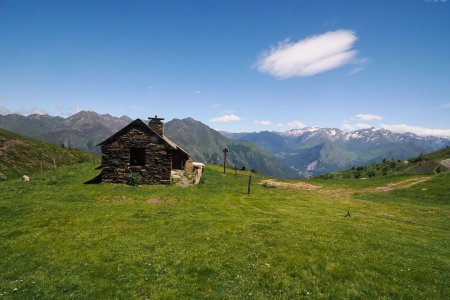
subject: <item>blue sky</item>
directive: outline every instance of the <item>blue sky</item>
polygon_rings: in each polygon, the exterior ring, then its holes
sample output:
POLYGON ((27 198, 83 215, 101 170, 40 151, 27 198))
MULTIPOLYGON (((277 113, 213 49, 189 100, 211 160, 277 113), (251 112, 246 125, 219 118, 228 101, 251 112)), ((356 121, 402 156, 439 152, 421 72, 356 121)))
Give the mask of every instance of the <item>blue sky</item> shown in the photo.
POLYGON ((235 131, 285 130, 306 126, 334 127, 349 130, 371 126, 382 127, 398 132, 411 131, 423 135, 430 134, 450 136, 450 1, 420 0, 393 1, 213 1, 39 1, 0 0, 0 113, 18 112, 25 115, 36 112, 67 116, 81 110, 143 118, 156 114, 167 119, 193 117, 216 129, 235 131))

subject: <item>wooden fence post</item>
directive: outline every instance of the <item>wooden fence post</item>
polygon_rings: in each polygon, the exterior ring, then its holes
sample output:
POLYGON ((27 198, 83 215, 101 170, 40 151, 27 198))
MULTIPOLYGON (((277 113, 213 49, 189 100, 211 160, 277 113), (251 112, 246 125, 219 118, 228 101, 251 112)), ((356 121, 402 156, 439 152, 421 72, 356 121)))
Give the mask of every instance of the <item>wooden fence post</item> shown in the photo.
POLYGON ((226 163, 227 153, 229 150, 228 148, 224 148, 223 150, 224 156, 224 160, 223 164, 224 170, 224 175, 226 172, 226 163))
POLYGON ((249 175, 248 188, 248 194, 250 194, 251 179, 251 174, 249 175))

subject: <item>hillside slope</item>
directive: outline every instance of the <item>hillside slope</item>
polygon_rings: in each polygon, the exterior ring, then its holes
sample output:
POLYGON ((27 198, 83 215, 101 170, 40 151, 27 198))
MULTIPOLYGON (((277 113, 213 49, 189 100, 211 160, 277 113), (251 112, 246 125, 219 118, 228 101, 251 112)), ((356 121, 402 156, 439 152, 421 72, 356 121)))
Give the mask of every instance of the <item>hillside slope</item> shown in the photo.
POLYGON ((415 156, 422 152, 426 153, 434 151, 450 145, 450 140, 445 138, 431 136, 423 137, 410 133, 401 134, 382 129, 369 128, 346 132, 336 128, 306 127, 283 132, 269 132, 265 131, 249 133, 223 133, 234 139, 249 141, 259 146, 278 157, 289 166, 297 170, 299 174, 308 177, 348 168, 359 165, 365 165, 386 159, 403 160, 415 156))
MULTIPOLYGON (((307 181, 319 186, 316 190, 294 189, 261 185, 261 181, 268 178, 253 173, 250 195, 247 191, 249 171, 223 174, 220 166, 207 165, 200 184, 190 188, 181 188, 175 185, 134 187, 114 184, 85 185, 81 184, 98 173, 93 163, 83 163, 47 171, 41 179, 25 184, 16 179, 0 183, 0 299, 63 299, 67 298, 112 299, 306 299, 449 299, 450 219, 450 172, 441 172, 427 181, 407 188, 377 193, 377 187, 410 179, 415 176, 395 178, 380 177, 369 180, 321 180, 307 181), (363 192, 370 187, 374 192, 363 192), (352 216, 345 217, 349 210, 352 216)), ((306 181, 289 180, 298 183, 306 181)))
POLYGON ((198 161, 219 164, 223 163, 223 150, 226 146, 229 150, 227 157, 227 163, 241 168, 243 166, 249 169, 254 169, 258 172, 271 176, 280 177, 298 177, 297 173, 290 169, 274 156, 249 142, 232 140, 226 137, 202 123, 191 118, 182 119, 174 119, 165 124, 165 135, 167 136, 192 155, 193 159, 198 161))
MULTIPOLYGON (((270 132, 236 133, 218 132, 195 120, 189 118, 182 120, 174 119, 166 124, 166 134, 178 144, 184 147, 197 160, 220 163, 222 158, 222 149, 227 146, 231 150, 229 163, 237 165, 243 165, 272 176, 285 177, 309 177, 349 168, 353 166, 364 165, 387 159, 404 160, 423 152, 428 153, 450 145, 449 139, 432 136, 422 137, 411 133, 399 134, 383 129, 370 128, 347 132, 334 128, 307 127, 283 132, 270 132), (185 124, 175 125, 181 121, 185 124), (201 128, 197 124, 205 126, 201 128)), ((38 115, 23 116, 15 114, 0 116, 0 127, 58 145, 64 144, 73 148, 85 149, 100 153, 100 149, 96 145, 133 121, 128 116, 116 117, 107 114, 100 114, 90 111, 81 111, 67 118, 38 115)))
POLYGON ((0 180, 5 180, 9 178, 14 178, 40 170, 42 164, 43 169, 49 169, 54 167, 53 160, 55 160, 56 166, 72 164, 79 162, 92 160, 92 154, 82 150, 64 148, 43 142, 1 129, 0 130, 0 180))
POLYGON ((418 155, 407 160, 388 160, 384 159, 383 161, 364 166, 353 167, 350 169, 333 172, 318 176, 321 178, 367 178, 384 176, 389 175, 430 175, 440 173, 444 171, 450 170, 450 146, 431 153, 418 155))
MULTIPOLYGON (((197 121, 189 118, 182 120, 174 119, 165 125, 166 135, 190 153, 195 160, 216 163, 222 163, 222 149, 228 147, 230 151, 227 161, 232 165, 243 166, 271 176, 282 177, 298 177, 298 174, 290 169, 276 157, 249 142, 236 141, 226 138, 216 131, 197 121)), ((96 145, 127 125, 132 121, 129 117, 123 116, 119 118, 106 114, 99 114, 89 111, 82 111, 65 119, 60 117, 54 117, 46 115, 31 115, 27 117, 15 114, 0 116, 0 128, 4 128, 58 145, 64 144, 73 148, 86 149, 100 154, 100 149, 96 145)))
POLYGON ((15 114, 6 115, 4 116, 0 115, 0 127, 8 130, 36 138, 57 145, 63 144, 74 148, 85 149, 99 153, 100 149, 96 145, 133 121, 129 117, 123 116, 119 118, 106 114, 100 114, 90 111, 82 111, 67 118, 58 117, 37 114, 26 116, 15 114))

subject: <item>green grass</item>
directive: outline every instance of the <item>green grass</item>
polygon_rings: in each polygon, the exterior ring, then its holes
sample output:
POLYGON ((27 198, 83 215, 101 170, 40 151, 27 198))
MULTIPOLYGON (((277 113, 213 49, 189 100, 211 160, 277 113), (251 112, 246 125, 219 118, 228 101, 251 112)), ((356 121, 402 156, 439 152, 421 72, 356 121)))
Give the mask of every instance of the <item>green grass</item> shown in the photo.
POLYGON ((322 175, 317 176, 316 178, 329 179, 352 179, 367 178, 391 176, 392 177, 410 175, 433 175, 448 170, 439 164, 442 160, 450 158, 450 147, 446 147, 442 149, 428 154, 420 154, 419 156, 411 158, 407 161, 384 160, 380 162, 365 166, 353 167, 350 169, 332 172, 322 175))
POLYGON ((93 160, 92 154, 86 151, 75 149, 62 148, 58 146, 27 137, 2 129, 0 129, 0 181, 12 178, 18 178, 24 175, 28 175, 41 169, 46 170, 54 168, 54 164, 57 166, 74 164, 80 162, 85 162, 93 160))
POLYGON ((252 193, 247 195, 248 172, 240 172, 235 180, 233 171, 223 175, 219 166, 207 166, 201 185, 190 188, 171 186, 82 185, 98 173, 91 162, 47 171, 42 181, 33 176, 28 184, 13 179, 0 184, 0 298, 59 298, 219 298, 247 299, 278 298, 395 298, 448 299, 450 275, 450 198, 450 173, 441 173, 429 181, 407 189, 383 193, 352 193, 368 186, 383 185, 391 179, 384 178, 368 181, 312 181, 324 187, 316 191, 304 191, 262 187, 256 183, 263 177, 252 174, 252 193), (150 204, 147 199, 159 199, 162 203, 150 204), (348 209, 353 213, 350 218, 343 217, 348 209))

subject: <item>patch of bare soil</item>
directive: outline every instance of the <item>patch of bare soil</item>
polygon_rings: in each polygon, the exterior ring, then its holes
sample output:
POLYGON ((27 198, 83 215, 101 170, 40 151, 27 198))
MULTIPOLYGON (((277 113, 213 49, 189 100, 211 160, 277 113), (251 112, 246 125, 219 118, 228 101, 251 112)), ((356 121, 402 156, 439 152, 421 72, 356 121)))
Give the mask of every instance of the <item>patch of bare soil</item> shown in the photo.
POLYGON ((427 181, 433 177, 431 176, 425 176, 427 177, 422 177, 410 179, 402 181, 395 183, 391 183, 384 186, 377 187, 364 190, 364 191, 369 192, 386 192, 402 188, 407 188, 423 182, 427 181))
POLYGON ((316 190, 320 188, 319 186, 302 182, 291 183, 285 182, 280 182, 270 179, 266 180, 264 180, 259 183, 262 185, 264 185, 268 187, 280 187, 293 189, 302 190, 316 190))
POLYGON ((449 169, 450 169, 450 159, 444 159, 446 160, 442 160, 440 163, 441 165, 449 169))
POLYGON ((153 198, 149 198, 149 199, 145 201, 145 203, 152 204, 175 204, 178 202, 174 199, 167 199, 153 198))
POLYGON ((183 170, 172 170, 171 172, 171 176, 172 182, 181 187, 189 187, 194 185, 194 176, 196 176, 192 173, 186 172, 183 170))
POLYGON ((164 200, 156 198, 151 198, 147 200, 146 199, 146 203, 151 204, 159 204, 164 203, 164 200))
MULTIPOLYGON (((280 187, 292 189, 313 191, 311 190, 318 190, 319 193, 325 194, 332 198, 341 198, 345 194, 350 194, 358 192, 361 192, 361 190, 346 189, 338 188, 324 188, 320 186, 302 182, 293 183, 281 182, 276 181, 271 179, 260 181, 260 184, 269 187, 280 187)), ((369 188, 362 190, 364 192, 386 192, 394 190, 403 188, 407 188, 426 181, 432 178, 432 176, 425 176, 416 178, 404 180, 396 183, 391 183, 384 186, 369 188)))

